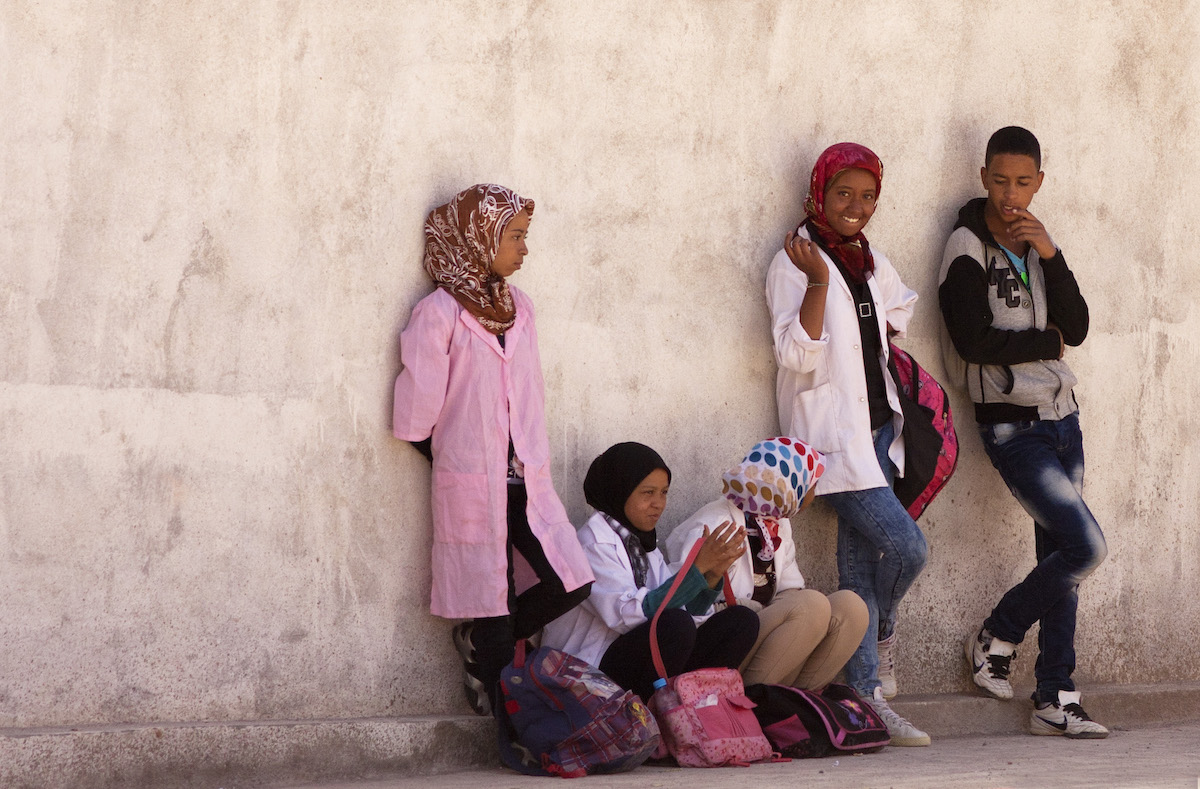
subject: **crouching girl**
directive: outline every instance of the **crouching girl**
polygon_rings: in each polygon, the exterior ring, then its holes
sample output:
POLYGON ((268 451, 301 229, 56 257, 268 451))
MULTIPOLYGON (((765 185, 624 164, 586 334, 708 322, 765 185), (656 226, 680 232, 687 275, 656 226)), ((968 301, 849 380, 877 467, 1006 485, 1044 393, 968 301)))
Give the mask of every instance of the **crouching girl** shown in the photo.
MULTIPOLYGON (((597 666, 621 686, 649 700, 656 675, 650 649, 650 620, 671 587, 676 571, 667 564, 658 545, 656 528, 665 507, 671 472, 657 452, 645 445, 629 442, 611 446, 591 464, 583 485, 587 502, 597 510, 579 532, 579 538, 596 579, 588 599, 547 626, 542 644, 561 649, 597 666)), ((758 632, 758 618, 751 609, 738 605, 712 614, 723 574, 745 552, 745 531, 728 523, 712 530, 702 529, 705 542, 658 622, 658 643, 669 676, 700 668, 720 667, 737 668, 753 646, 758 632)))

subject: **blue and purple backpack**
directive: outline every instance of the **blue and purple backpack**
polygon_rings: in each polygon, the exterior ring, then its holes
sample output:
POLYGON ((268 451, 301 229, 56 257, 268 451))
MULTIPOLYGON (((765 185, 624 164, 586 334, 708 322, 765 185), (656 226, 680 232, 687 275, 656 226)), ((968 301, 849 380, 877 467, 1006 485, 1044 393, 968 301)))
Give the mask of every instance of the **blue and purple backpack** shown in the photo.
POLYGON ((496 713, 501 761, 507 766, 526 775, 580 777, 595 773, 613 773, 631 770, 646 761, 660 744, 659 728, 647 706, 634 694, 622 688, 596 668, 560 650, 542 646, 528 654, 526 641, 519 641, 513 663, 503 670, 496 713))

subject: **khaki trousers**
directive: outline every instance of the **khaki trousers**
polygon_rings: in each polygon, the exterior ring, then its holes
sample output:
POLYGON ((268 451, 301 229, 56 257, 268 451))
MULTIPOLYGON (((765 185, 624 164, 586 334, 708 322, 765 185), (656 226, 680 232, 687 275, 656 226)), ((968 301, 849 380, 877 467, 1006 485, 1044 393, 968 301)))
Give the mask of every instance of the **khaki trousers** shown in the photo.
POLYGON ((804 689, 820 689, 831 682, 860 644, 867 629, 869 618, 867 607, 860 597, 850 590, 841 590, 827 596, 812 589, 789 589, 778 593, 769 605, 759 611, 760 631, 754 647, 740 668, 746 684, 766 683, 781 684, 804 689))

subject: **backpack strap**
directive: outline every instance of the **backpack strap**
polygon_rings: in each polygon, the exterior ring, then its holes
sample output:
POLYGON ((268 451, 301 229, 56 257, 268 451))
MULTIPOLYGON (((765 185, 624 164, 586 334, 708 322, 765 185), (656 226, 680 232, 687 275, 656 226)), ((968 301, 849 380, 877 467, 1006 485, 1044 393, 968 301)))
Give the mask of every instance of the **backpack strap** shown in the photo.
MULTIPOLYGON (((681 584, 684 576, 691 567, 705 540, 702 536, 692 547, 675 576, 668 592, 661 602, 652 619, 649 637, 652 659, 658 676, 662 679, 667 679, 665 667, 662 658, 657 636, 657 625, 661 614, 666 608, 681 584)), ((723 577, 724 594, 727 605, 731 606, 737 603, 728 577, 726 573, 723 577)))

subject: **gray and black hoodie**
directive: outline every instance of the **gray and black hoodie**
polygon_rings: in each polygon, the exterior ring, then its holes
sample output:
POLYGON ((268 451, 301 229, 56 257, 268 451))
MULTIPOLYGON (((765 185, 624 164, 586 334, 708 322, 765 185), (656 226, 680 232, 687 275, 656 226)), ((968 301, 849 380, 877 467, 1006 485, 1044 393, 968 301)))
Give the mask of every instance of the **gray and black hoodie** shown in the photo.
POLYGON ((966 387, 974 403, 978 423, 989 423, 1060 419, 1079 410, 1072 389, 1077 380, 1065 361, 1059 359, 1059 336, 1046 326, 1049 321, 1058 327, 1067 346, 1078 346, 1085 340, 1089 325, 1088 307, 1059 249, 1051 259, 1042 260, 1031 246, 1027 256, 1028 288, 1023 282, 985 224, 984 213, 986 198, 975 198, 962 207, 954 229, 946 245, 940 277, 939 298, 945 329, 941 344, 946 371, 966 387))

